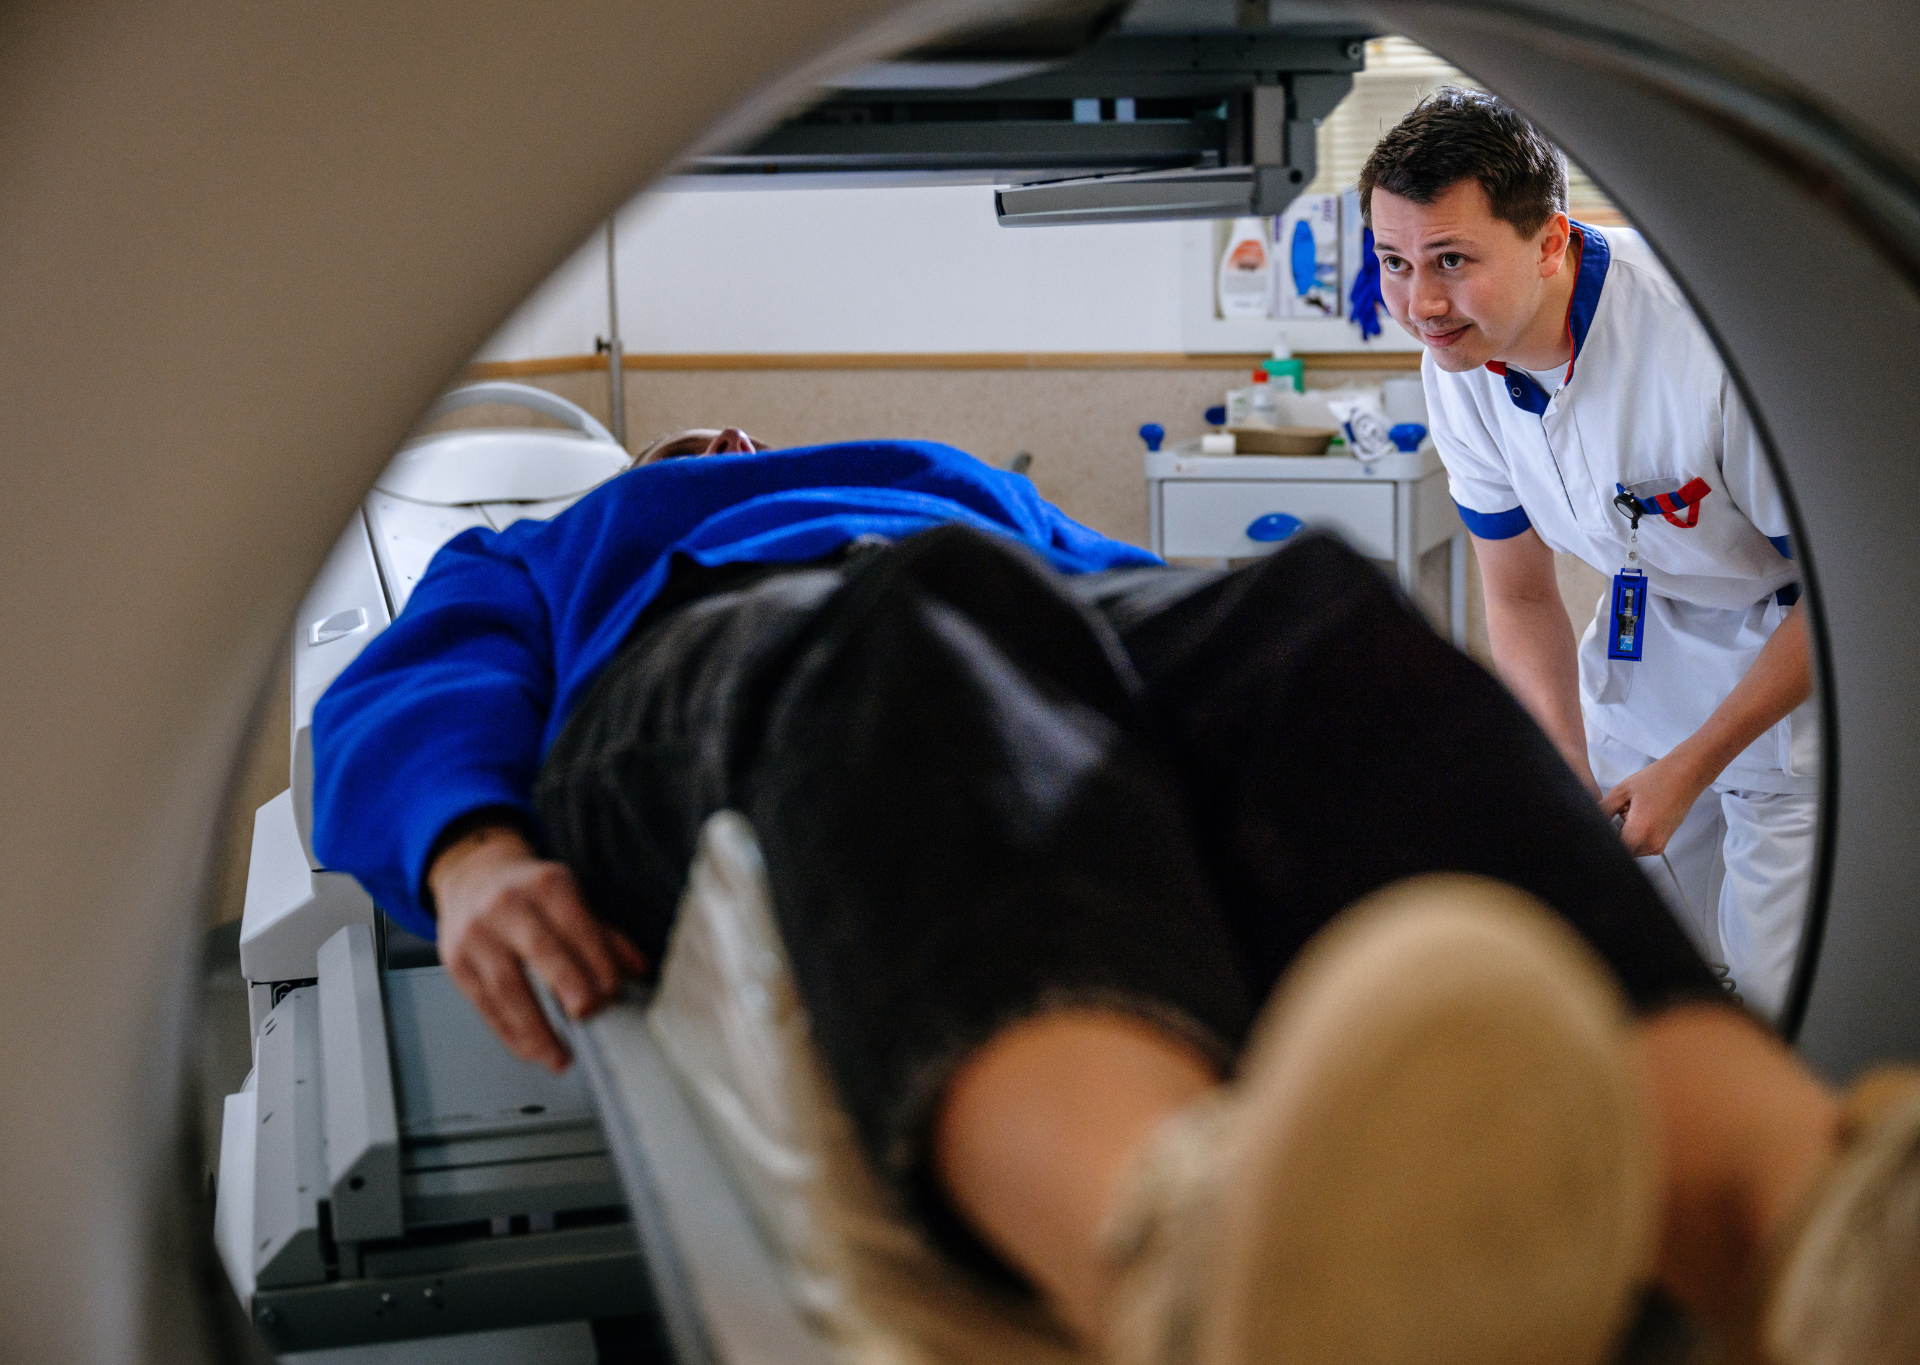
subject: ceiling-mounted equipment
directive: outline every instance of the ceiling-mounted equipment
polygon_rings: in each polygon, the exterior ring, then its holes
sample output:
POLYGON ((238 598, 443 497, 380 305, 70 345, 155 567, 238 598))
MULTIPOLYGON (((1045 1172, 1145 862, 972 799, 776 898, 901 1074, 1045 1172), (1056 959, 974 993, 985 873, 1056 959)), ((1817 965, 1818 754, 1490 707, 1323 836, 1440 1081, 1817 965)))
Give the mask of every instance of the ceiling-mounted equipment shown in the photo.
POLYGON ((1107 24, 987 35, 857 71, 838 80, 822 100, 736 151, 694 159, 680 170, 691 183, 805 186, 853 181, 998 183, 997 214, 1006 226, 1206 218, 1280 213, 1316 175, 1316 126, 1346 95, 1364 62, 1365 30, 1353 22, 1268 22, 1264 7, 1239 6, 1214 25, 1162 26, 1148 3, 1107 24))

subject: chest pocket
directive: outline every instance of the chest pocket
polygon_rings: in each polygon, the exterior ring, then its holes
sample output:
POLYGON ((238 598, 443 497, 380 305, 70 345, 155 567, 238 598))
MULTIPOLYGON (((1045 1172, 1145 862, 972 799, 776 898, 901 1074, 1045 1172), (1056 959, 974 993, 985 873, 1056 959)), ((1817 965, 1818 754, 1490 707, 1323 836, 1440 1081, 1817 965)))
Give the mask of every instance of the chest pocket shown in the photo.
POLYGON ((1689 531, 1698 525, 1702 503, 1714 490, 1707 480, 1697 475, 1682 479, 1664 478, 1641 481, 1630 486, 1618 485, 1615 503, 1627 511, 1630 506, 1644 516, 1658 515, 1673 526, 1689 531))
POLYGON ((1743 520, 1725 492, 1706 477, 1689 473, 1616 486, 1614 505, 1618 519, 1615 524, 1624 542, 1629 517, 1639 514, 1638 550, 1643 564, 1673 575, 1719 577, 1725 573, 1724 560, 1730 548, 1729 536, 1743 520))

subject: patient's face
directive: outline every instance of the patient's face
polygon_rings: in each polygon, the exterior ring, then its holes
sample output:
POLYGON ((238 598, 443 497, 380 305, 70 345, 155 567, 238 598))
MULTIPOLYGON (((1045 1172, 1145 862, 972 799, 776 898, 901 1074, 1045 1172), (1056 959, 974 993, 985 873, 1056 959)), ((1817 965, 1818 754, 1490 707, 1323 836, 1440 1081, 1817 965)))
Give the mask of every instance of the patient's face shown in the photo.
POLYGON ((732 453, 751 453, 769 448, 766 443, 757 441, 738 428, 729 427, 724 429, 690 429, 656 442, 642 453, 637 463, 645 464, 670 459, 732 453))

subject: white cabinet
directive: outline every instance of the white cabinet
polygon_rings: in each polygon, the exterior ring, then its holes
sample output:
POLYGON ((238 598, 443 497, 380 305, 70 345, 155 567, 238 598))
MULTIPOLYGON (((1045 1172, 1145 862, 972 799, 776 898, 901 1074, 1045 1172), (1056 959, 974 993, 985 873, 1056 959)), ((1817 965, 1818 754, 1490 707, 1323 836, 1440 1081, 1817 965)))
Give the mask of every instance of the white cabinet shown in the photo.
POLYGON ((1276 514, 1298 520, 1306 526, 1334 530, 1364 555, 1378 559, 1394 558, 1395 489, 1390 483, 1365 486, 1348 483, 1260 480, 1166 481, 1162 493, 1162 554, 1180 557, 1227 558, 1251 557, 1272 551, 1275 543, 1254 539, 1276 514))
POLYGON ((1272 553, 1295 527, 1336 531, 1363 556, 1393 562, 1402 589, 1417 598, 1420 556, 1442 543, 1450 543, 1450 626, 1455 645, 1465 644, 1466 532, 1449 495, 1444 471, 1431 449, 1390 456, 1367 465, 1346 456, 1201 456, 1192 444, 1146 454, 1151 549, 1165 557, 1229 560, 1272 553))

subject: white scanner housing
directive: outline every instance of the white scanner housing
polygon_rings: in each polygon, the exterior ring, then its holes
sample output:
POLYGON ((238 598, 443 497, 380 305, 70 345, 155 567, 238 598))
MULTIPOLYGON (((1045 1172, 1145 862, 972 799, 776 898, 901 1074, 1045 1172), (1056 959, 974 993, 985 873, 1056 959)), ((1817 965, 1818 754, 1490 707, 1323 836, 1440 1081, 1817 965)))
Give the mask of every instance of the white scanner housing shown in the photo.
POLYGON ((416 439, 402 448, 351 521, 298 610, 292 634, 290 788, 257 811, 239 950, 256 1030, 277 997, 273 986, 313 980, 318 949, 344 926, 374 923, 374 906, 356 880, 324 868, 313 850, 311 719, 316 702, 359 652, 400 613, 434 555, 452 537, 475 526, 500 530, 524 518, 549 519, 631 464, 631 457, 590 414, 554 394, 523 384, 491 381, 455 390, 429 412, 427 420, 476 404, 509 404, 538 411, 563 421, 570 430, 485 428, 448 431, 416 439))

